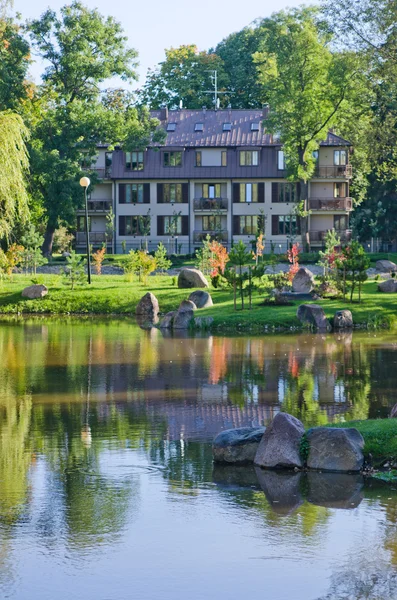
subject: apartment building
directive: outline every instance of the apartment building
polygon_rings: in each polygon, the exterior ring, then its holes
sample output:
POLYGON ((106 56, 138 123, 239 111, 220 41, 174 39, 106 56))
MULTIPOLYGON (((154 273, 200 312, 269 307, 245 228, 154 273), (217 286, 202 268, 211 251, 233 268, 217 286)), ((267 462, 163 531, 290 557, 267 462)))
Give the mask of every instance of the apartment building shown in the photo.
MULTIPOLYGON (((257 231, 265 231, 266 249, 272 244, 277 252, 285 252, 292 240, 300 241, 300 219, 294 213, 297 194, 295 185, 286 180, 284 155, 280 142, 267 132, 264 126, 267 110, 206 110, 160 110, 152 112, 166 132, 165 145, 148 147, 145 151, 126 152, 119 148, 110 153, 104 145, 99 147, 95 168, 101 180, 89 194, 90 239, 95 248, 107 241, 110 250, 118 253, 133 248, 146 247, 151 251, 162 241, 171 252, 192 253, 209 233, 229 247, 240 240, 249 245, 254 243, 257 231), (106 233, 106 218, 111 206, 114 214, 114 234, 106 233)), ((308 207, 311 211, 308 220, 310 246, 314 249, 322 247, 327 230, 335 228, 344 242, 350 240, 349 215, 352 209, 352 200, 349 196, 349 183, 352 175, 349 160, 350 142, 330 132, 317 153, 317 164, 314 176, 309 183, 308 207)), ((84 212, 79 210, 76 248, 84 249, 84 212)))

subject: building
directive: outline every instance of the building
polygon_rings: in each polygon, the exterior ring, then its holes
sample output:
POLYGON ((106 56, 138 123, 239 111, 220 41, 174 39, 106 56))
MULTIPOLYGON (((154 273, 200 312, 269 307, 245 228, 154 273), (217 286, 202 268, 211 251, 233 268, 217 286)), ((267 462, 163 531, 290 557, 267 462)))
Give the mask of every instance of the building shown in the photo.
MULTIPOLYGON (((206 110, 198 110, 160 110, 151 112, 159 120, 167 135, 163 146, 151 146, 144 151, 126 152, 119 148, 109 153, 104 145, 99 147, 95 169, 102 180, 90 195, 89 204, 91 244, 101 246, 106 240, 114 252, 121 253, 132 248, 146 247, 151 251, 162 241, 170 252, 192 253, 209 233, 229 247, 241 239, 248 245, 254 242, 258 228, 265 230, 266 250, 273 246, 276 252, 285 252, 293 240, 300 241, 300 222, 294 211, 297 186, 287 181, 282 147, 277 139, 267 132, 263 125, 267 110, 206 110), (105 236, 107 215, 112 206, 115 218, 114 236, 105 236)), ((310 246, 315 250, 323 245, 327 230, 335 228, 344 242, 350 240, 349 215, 353 203, 349 195, 349 183, 352 175, 349 160, 350 143, 331 132, 318 151, 316 172, 309 184, 308 207, 311 213, 308 219, 310 246)), ((84 248, 84 212, 79 210, 76 249, 84 248)))

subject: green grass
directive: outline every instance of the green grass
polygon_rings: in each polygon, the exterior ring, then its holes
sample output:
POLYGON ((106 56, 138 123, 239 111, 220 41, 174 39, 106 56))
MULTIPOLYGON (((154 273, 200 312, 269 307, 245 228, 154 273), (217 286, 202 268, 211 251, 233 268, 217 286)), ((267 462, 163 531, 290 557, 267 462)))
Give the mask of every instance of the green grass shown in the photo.
POLYGON ((365 455, 371 454, 375 463, 385 459, 397 459, 397 419, 373 419, 375 420, 353 421, 329 425, 333 427, 355 427, 362 435, 365 442, 365 446, 364 451, 365 455))

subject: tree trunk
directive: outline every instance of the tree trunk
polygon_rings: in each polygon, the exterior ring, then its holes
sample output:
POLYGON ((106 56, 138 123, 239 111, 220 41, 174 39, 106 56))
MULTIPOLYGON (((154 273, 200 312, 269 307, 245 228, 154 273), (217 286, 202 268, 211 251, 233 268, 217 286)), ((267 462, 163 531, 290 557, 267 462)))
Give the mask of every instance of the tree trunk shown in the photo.
MULTIPOLYGON (((304 252, 309 252, 310 246, 310 240, 308 228, 308 216, 304 216, 300 218, 301 225, 301 229, 302 247, 304 252)), ((308 211, 308 183, 302 180, 298 184, 298 203, 301 203, 303 200, 303 211, 306 212, 308 211)))
POLYGON ((52 250, 54 238, 54 235, 56 227, 48 223, 46 229, 44 237, 44 242, 42 248, 42 252, 44 256, 48 257, 52 255, 52 250))

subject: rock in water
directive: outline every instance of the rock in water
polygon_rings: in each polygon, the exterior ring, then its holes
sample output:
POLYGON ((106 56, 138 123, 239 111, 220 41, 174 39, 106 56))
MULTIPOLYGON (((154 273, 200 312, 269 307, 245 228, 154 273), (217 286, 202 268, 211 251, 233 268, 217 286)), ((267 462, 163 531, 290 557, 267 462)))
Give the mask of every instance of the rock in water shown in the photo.
POLYGON ((213 304, 213 303, 211 295, 207 292, 202 290, 199 290, 192 292, 189 297, 189 301, 190 299, 196 305, 198 309, 206 308, 214 305, 213 304))
POLYGON ((194 317, 194 311, 191 309, 186 309, 181 311, 177 311, 173 319, 173 329, 188 329, 194 317))
POLYGON ((378 289, 380 292, 387 293, 393 293, 397 292, 397 283, 395 279, 390 279, 383 281, 378 284, 378 289))
POLYGON ((160 329, 170 329, 172 328, 174 316, 176 315, 176 311, 170 311, 164 316, 159 325, 160 329))
POLYGON ((362 475, 358 474, 334 473, 327 473, 309 472, 307 475, 308 491, 307 500, 313 504, 329 508, 334 508, 349 509, 356 508, 361 502, 363 498, 362 491, 364 483, 362 475))
POLYGON ((312 272, 308 269, 302 266, 297 272, 292 282, 292 288, 294 292, 299 293, 309 293, 313 290, 314 286, 314 276, 312 272))
POLYGON ((317 330, 323 332, 327 332, 331 330, 330 324, 326 317, 323 308, 315 304, 303 304, 298 307, 297 314, 297 318, 303 323, 307 323, 317 330))
POLYGON ((42 298, 48 294, 48 288, 44 285, 39 284, 41 285, 32 285, 23 289, 22 293, 22 297, 30 299, 37 299, 42 298))
POLYGON ((155 295, 149 292, 143 296, 139 302, 136 308, 136 315, 141 315, 145 317, 150 320, 156 320, 158 316, 159 310, 159 306, 158 301, 155 295))
POLYGON ((200 270, 191 268, 183 268, 180 272, 178 278, 178 288, 208 288, 209 284, 204 275, 200 270))
POLYGON ((294 512, 304 502, 300 490, 300 484, 302 476, 301 472, 296 473, 284 471, 271 471, 262 469, 255 467, 256 472, 259 483, 272 509, 278 514, 283 515, 288 515, 294 512))
POLYGON ((348 329, 353 327, 353 319, 352 314, 350 310, 341 310, 336 312, 334 317, 333 322, 334 329, 348 329))
POLYGON ((307 433, 307 438, 309 446, 309 452, 307 462, 308 469, 335 472, 357 472, 362 469, 364 460, 363 450, 364 446, 364 439, 357 429, 353 428, 335 428, 320 427, 310 429, 307 433))
POLYGON ((194 320, 194 328, 199 330, 208 329, 212 326, 213 322, 213 318, 211 317, 195 317, 194 320))
POLYGON ((224 431, 218 434, 214 440, 212 448, 214 461, 221 463, 239 464, 252 463, 254 459, 260 441, 265 431, 266 427, 243 427, 224 431))
POLYGON ((197 310, 197 307, 193 301, 189 300, 183 300, 180 304, 178 311, 182 312, 186 310, 193 310, 193 311, 197 310))
POLYGON ((382 273, 386 273, 397 272, 397 266, 394 262, 387 260, 378 260, 376 263, 376 269, 382 273))
POLYGON ((286 413, 278 413, 274 418, 271 424, 267 428, 265 433, 259 445, 254 461, 255 465, 265 468, 286 468, 303 467, 303 462, 300 455, 300 445, 302 437, 305 432, 303 424, 296 418, 286 413))

